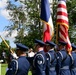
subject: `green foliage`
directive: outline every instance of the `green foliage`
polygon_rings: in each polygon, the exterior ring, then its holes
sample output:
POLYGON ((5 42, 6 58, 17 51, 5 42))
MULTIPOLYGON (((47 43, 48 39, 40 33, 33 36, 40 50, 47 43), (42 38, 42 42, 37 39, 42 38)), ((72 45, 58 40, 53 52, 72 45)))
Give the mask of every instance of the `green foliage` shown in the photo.
MULTIPOLYGON (((9 6, 8 4, 7 9, 11 10, 13 12, 11 13, 10 11, 10 16, 14 17, 9 21, 11 21, 11 25, 6 28, 8 31, 9 29, 11 33, 12 30, 17 30, 18 32, 18 34, 16 38, 15 42, 20 42, 29 46, 29 47, 33 47, 34 46, 34 42, 35 38, 40 39, 42 39, 42 34, 43 32, 42 27, 42 23, 40 21, 40 5, 41 1, 40 3, 41 0, 27 0, 23 1, 19 1, 23 4, 19 6, 15 6, 17 5, 11 3, 11 1, 8 2, 9 6)), ((76 40, 75 38, 74 38, 76 34, 74 33, 75 29, 74 28, 76 24, 76 2, 75 0, 67 0, 67 8, 69 20, 69 35, 71 42, 76 42, 75 40, 76 40)), ((56 23, 57 9, 57 0, 53 0, 53 5, 52 3, 53 7, 52 6, 53 10, 52 16, 55 30, 56 33, 56 23)), ((54 36, 53 40, 55 41, 56 34, 54 34, 54 36)))
POLYGON ((71 26, 76 25, 76 20, 75 22, 76 18, 76 0, 71 0, 73 1, 68 0, 67 3, 67 7, 69 19, 69 23, 71 26))
MULTIPOLYGON (((9 52, 7 47, 5 43, 2 41, 0 44, 0 56, 1 54, 1 53, 4 49, 8 55, 8 51, 9 52)), ((9 46, 10 46, 10 42, 7 40, 5 40, 9 46)))
POLYGON ((76 43, 76 40, 75 42, 76 39, 76 35, 75 30, 76 20, 75 22, 76 18, 76 0, 70 0, 72 1, 68 0, 67 3, 68 16, 69 20, 69 34, 71 42, 76 43))
MULTIPOLYGON (((3 48, 3 49, 8 47, 6 45, 3 40, 1 43, 1 48, 3 48)), ((8 40, 5 40, 8 45, 10 44, 8 40)))

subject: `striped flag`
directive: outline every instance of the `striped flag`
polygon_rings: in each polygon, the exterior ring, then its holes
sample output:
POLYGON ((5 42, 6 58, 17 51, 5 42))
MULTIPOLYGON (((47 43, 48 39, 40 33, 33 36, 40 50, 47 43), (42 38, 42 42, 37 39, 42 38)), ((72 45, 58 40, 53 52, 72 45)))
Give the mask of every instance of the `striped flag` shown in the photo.
POLYGON ((59 0, 58 2, 57 15, 57 25, 59 25, 59 41, 63 41, 68 43, 66 47, 67 50, 71 51, 71 45, 70 40, 68 34, 69 25, 68 21, 68 17, 66 5, 66 0, 59 0))
POLYGON ((50 7, 49 1, 47 0, 41 0, 41 13, 40 17, 44 24, 43 27, 43 40, 45 43, 48 39, 48 41, 52 39, 54 32, 53 24, 51 16, 50 7))

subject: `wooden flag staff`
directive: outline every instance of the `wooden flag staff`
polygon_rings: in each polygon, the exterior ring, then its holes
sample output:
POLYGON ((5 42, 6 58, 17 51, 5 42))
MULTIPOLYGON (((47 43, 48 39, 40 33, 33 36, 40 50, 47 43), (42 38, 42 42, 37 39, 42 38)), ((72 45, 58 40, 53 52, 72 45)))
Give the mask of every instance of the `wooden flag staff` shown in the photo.
POLYGON ((12 53, 14 53, 13 50, 10 49, 10 47, 4 39, 4 37, 3 39, 0 35, 0 37, 3 41, 7 47, 10 51, 12 53))

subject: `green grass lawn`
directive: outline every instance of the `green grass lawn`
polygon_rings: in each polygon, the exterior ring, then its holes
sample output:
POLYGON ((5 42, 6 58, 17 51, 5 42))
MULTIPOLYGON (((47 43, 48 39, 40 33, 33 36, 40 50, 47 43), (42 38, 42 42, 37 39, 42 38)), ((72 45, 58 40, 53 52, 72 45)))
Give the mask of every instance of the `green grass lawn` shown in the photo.
POLYGON ((7 66, 7 64, 1 64, 1 75, 5 75, 7 66))
MULTIPOLYGON (((5 75, 7 66, 7 64, 1 64, 1 75, 5 75)), ((28 75, 32 75, 30 70, 28 74, 28 75)))

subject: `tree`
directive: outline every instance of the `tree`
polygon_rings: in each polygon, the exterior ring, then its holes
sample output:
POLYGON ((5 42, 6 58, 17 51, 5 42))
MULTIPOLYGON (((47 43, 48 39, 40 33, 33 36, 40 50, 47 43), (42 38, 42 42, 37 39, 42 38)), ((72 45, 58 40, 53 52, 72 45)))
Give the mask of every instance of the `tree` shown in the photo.
POLYGON ((9 3, 8 7, 6 8, 12 11, 13 12, 9 14, 14 17, 10 20, 14 23, 10 23, 13 24, 13 25, 7 27, 6 29, 11 31, 12 30, 17 29, 18 33, 18 37, 17 35, 15 43, 16 42, 22 42, 20 43, 24 42, 23 43, 25 42, 25 44, 27 40, 24 38, 28 38, 26 37, 28 36, 29 38, 32 42, 32 40, 30 38, 32 38, 33 36, 33 40, 36 38, 38 38, 39 35, 40 36, 41 36, 40 38, 39 36, 40 39, 42 36, 41 35, 40 33, 41 33, 42 26, 41 28, 40 23, 39 12, 40 8, 39 10, 39 5, 40 1, 38 0, 37 1, 31 0, 28 1, 29 0, 24 1, 26 2, 23 2, 24 5, 17 7, 13 4, 10 2, 9 3), (25 17, 25 19, 23 19, 23 16, 26 16, 25 17), (24 13, 24 15, 22 16, 21 14, 24 13), (27 35, 25 37, 24 34, 27 35), (20 12, 20 15, 19 13, 20 12), (29 33, 27 34, 29 35, 26 34, 29 33))
MULTIPOLYGON (((42 28, 42 23, 40 21, 40 1, 42 0, 35 0, 37 1, 33 0, 20 0, 21 5, 19 6, 16 5, 11 3, 11 1, 8 2, 9 5, 8 5, 7 9, 11 11, 10 14, 10 15, 12 18, 10 19, 11 23, 11 26, 9 26, 5 29, 10 30, 10 32, 13 30, 17 30, 18 32, 18 34, 16 38, 15 42, 20 42, 25 44, 29 46, 29 47, 33 47, 34 44, 33 43, 35 38, 42 39, 42 31, 43 33, 42 28)), ((75 16, 76 12, 75 13, 76 5, 76 1, 74 0, 67 0, 67 7, 69 19, 69 32, 71 41, 74 42, 75 38, 74 41, 71 36, 74 36, 71 34, 73 34, 72 32, 74 31, 74 27, 76 24, 76 20, 75 22, 76 14, 75 16)), ((55 29, 56 31, 56 17, 57 13, 56 15, 57 9, 56 11, 57 7, 57 0, 53 0, 53 5, 52 3, 53 7, 53 12, 52 16, 54 24, 55 29)), ((18 2, 20 1, 15 1, 18 2)))
MULTIPOLYGON (((6 50, 7 54, 9 51, 7 50, 9 50, 3 40, 0 44, 0 55, 2 51, 2 50, 6 50)), ((10 42, 7 40, 5 40, 9 46, 10 46, 10 42)))
MULTIPOLYGON (((5 43, 4 42, 3 40, 0 45, 1 47, 1 49, 8 50, 8 49, 5 43)), ((10 42, 7 40, 5 40, 8 45, 10 46, 10 42)))
POLYGON ((69 25, 70 25, 69 29, 69 33, 71 42, 76 43, 76 40, 75 42, 76 38, 75 28, 76 26, 76 20, 75 22, 76 18, 76 1, 74 0, 71 1, 69 0, 67 2, 67 7, 69 19, 69 25))

